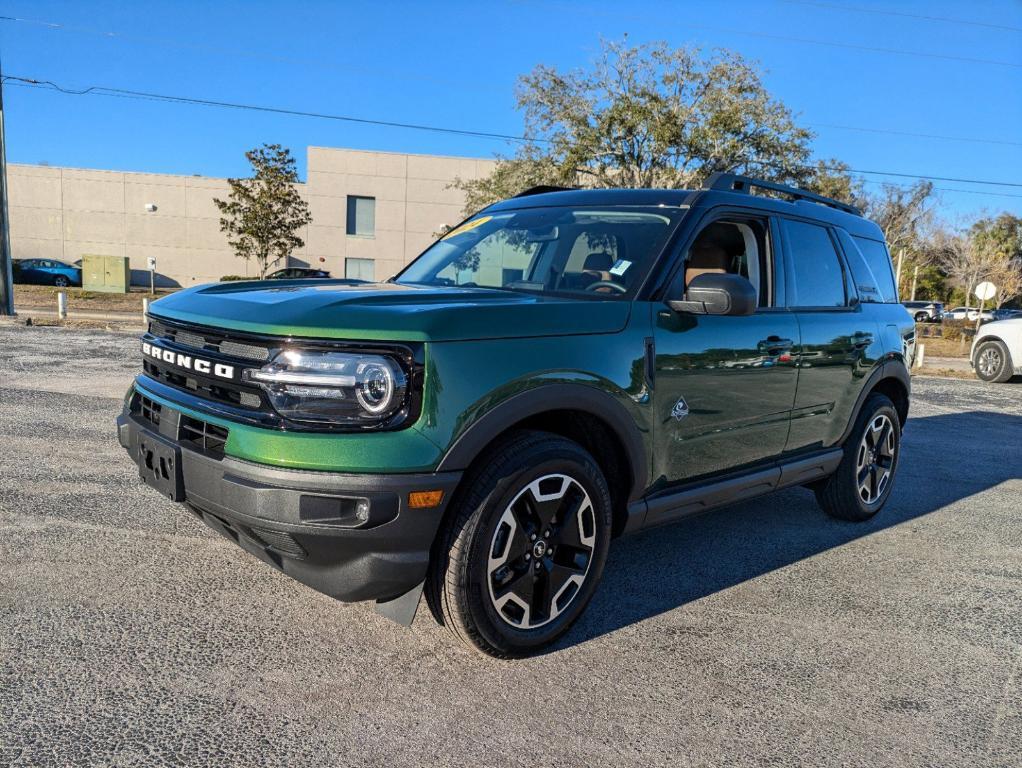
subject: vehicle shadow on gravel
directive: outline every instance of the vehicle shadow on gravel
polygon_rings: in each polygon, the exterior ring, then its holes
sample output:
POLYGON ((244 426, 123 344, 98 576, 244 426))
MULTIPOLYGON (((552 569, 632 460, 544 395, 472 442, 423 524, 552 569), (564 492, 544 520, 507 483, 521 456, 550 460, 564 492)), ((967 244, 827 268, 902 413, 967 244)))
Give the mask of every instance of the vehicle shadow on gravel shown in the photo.
POLYGON ((830 519, 816 504, 813 494, 802 488, 789 489, 767 497, 719 509, 694 518, 615 541, 597 594, 574 628, 550 650, 555 651, 634 624, 831 549, 921 517, 1011 479, 1022 478, 1022 417, 995 412, 974 411, 909 419, 895 489, 885 509, 871 521, 859 524, 830 519), (954 450, 935 450, 950 445, 954 450))

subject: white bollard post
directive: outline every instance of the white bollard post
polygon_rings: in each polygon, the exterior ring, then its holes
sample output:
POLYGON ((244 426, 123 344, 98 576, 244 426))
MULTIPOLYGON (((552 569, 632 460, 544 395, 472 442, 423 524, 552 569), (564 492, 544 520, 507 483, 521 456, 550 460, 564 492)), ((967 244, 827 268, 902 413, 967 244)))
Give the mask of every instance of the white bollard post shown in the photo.
POLYGON ((916 359, 916 367, 920 368, 924 365, 925 349, 925 345, 921 343, 918 347, 916 359))
POLYGON ((148 313, 149 305, 149 299, 144 297, 143 296, 142 303, 142 308, 143 323, 147 322, 148 313))
POLYGON ((63 320, 67 318, 67 296, 65 291, 59 291, 57 295, 58 311, 58 315, 59 319, 63 320))

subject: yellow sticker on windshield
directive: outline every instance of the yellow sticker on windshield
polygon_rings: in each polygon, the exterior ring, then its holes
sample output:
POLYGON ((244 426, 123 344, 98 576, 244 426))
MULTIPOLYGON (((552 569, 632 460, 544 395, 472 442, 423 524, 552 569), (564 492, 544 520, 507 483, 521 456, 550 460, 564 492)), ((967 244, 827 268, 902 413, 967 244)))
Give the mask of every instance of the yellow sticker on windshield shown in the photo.
POLYGON ((441 238, 443 240, 459 235, 472 230, 484 224, 492 219, 492 216, 485 216, 470 221, 452 230, 441 238))

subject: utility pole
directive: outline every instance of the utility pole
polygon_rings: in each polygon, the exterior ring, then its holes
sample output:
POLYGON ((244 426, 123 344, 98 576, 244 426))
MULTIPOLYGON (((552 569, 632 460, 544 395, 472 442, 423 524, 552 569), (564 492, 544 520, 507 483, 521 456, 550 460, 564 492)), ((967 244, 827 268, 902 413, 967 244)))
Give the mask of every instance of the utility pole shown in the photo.
POLYGON ((14 306, 12 266, 10 243, 6 162, 6 151, 4 127, 2 66, 0 68, 0 315, 15 315, 14 306))

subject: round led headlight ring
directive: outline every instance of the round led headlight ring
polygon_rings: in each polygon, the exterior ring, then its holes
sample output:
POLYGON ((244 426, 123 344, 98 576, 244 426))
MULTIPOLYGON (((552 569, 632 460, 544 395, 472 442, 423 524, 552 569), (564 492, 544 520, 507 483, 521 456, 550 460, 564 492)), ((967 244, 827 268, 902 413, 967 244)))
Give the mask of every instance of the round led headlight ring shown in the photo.
POLYGON ((392 405, 395 388, 395 376, 389 365, 373 362, 359 364, 357 371, 356 398, 360 406, 368 412, 374 414, 379 414, 389 409, 392 405))

